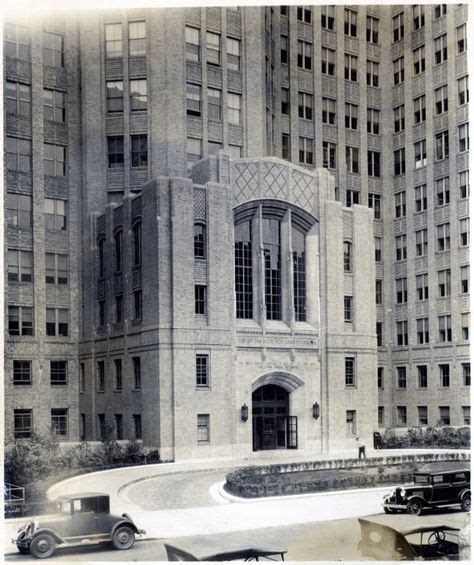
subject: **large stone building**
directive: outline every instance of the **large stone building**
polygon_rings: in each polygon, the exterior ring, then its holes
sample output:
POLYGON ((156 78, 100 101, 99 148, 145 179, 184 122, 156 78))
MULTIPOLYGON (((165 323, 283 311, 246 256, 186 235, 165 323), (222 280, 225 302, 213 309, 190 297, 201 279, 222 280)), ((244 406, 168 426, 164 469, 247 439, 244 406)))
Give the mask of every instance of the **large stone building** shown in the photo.
POLYGON ((58 15, 12 16, 5 25, 5 80, 6 287, 5 426, 7 437, 22 437, 53 425, 65 440, 96 439, 110 427, 118 437, 141 437, 170 456, 196 456, 290 446, 312 451, 352 445, 355 433, 367 438, 375 428, 470 423, 469 290, 467 4, 408 6, 306 6, 115 10, 58 15), (280 234, 280 289, 265 286, 264 234, 275 244, 274 229, 280 234), (297 175, 312 187, 307 203, 298 193, 297 175), (125 253, 117 271, 116 249, 125 253), (142 265, 133 264, 141 244, 142 265), (282 418, 258 416, 271 410, 282 418), (205 256, 192 257, 196 245, 205 256), (137 243, 140 214, 142 241, 137 243))

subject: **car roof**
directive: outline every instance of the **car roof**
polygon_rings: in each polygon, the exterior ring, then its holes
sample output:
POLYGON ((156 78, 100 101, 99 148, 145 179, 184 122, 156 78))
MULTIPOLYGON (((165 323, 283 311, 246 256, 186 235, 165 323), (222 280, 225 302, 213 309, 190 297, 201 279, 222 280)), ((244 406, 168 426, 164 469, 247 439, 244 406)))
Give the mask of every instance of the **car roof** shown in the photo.
POLYGON ((69 500, 86 498, 105 497, 109 497, 108 493, 93 492, 89 492, 89 493, 86 492, 84 493, 66 494, 58 496, 55 500, 60 501, 65 501, 69 500))
POLYGON ((447 469, 448 470, 444 470, 433 472, 428 471, 424 472, 415 472, 414 475, 426 476, 427 475, 441 475, 450 474, 463 473, 470 472, 470 470, 468 469, 459 469, 455 470, 447 469))

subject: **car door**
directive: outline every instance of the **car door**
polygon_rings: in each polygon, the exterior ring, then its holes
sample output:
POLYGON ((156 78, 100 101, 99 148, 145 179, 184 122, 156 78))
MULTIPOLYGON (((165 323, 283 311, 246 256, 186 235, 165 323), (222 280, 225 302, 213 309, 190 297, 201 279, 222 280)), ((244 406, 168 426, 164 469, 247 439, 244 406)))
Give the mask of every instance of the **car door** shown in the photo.
POLYGON ((451 495, 452 487, 449 479, 449 475, 433 475, 433 486, 432 503, 437 504, 441 504, 447 502, 451 499, 451 495))
POLYGON ((94 499, 90 498, 91 499, 74 499, 72 502, 72 515, 70 521, 70 533, 68 537, 76 538, 87 537, 97 532, 97 515, 95 509, 94 499))

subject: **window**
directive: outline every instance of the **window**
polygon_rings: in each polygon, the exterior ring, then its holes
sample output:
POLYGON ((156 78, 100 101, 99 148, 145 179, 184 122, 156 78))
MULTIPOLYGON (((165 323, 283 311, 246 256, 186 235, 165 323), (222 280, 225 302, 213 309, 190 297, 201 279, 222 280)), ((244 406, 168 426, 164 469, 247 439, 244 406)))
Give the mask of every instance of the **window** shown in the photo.
POLYGON ((407 279, 405 278, 400 278, 395 280, 396 286, 396 300, 397 304, 406 303, 407 301, 407 279))
POLYGON ((140 288, 139 290, 135 290, 133 294, 134 298, 134 321, 138 321, 142 319, 142 291, 140 288))
POLYGON ((208 140, 207 149, 208 155, 215 155, 219 152, 218 151, 222 149, 222 143, 214 141, 208 140))
POLYGON ((279 220, 268 218, 263 218, 262 223, 262 230, 264 265, 265 295, 266 315, 268 320, 280 320, 282 316, 281 307, 282 290, 281 285, 281 225, 279 220))
POLYGON ((19 83, 18 82, 6 81, 5 86, 5 104, 6 112, 13 115, 30 117, 31 113, 31 86, 19 83))
POLYGON ((106 377, 105 366, 105 361, 98 361, 97 366, 98 370, 97 389, 99 391, 105 391, 105 381, 106 377))
POLYGON ((462 363, 463 383, 464 386, 471 386, 471 384, 470 363, 462 363))
POLYGON ((302 92, 298 92, 298 114, 299 118, 310 120, 314 119, 313 118, 313 96, 314 95, 302 92))
POLYGON ((206 444, 210 443, 210 418, 209 414, 197 414, 197 440, 198 444, 206 444))
POLYGON ((359 204, 359 199, 360 193, 358 192, 360 191, 347 189, 346 192, 346 206, 348 207, 352 207, 354 203, 355 204, 359 204))
POLYGON ((345 54, 344 57, 345 62, 344 75, 345 79, 355 82, 357 81, 357 56, 348 54, 345 54))
POLYGON ((31 141, 29 140, 6 136, 6 158, 5 162, 7 170, 16 171, 24 173, 29 173, 31 170, 31 157, 32 153, 31 148, 31 141))
POLYGON ((375 257, 375 262, 381 262, 382 260, 382 239, 379 237, 374 237, 374 246, 375 254, 374 259, 375 257))
POLYGON ((313 165, 314 140, 309 138, 303 137, 299 137, 299 162, 302 164, 313 165))
POLYGON ((115 323, 120 325, 123 321, 123 295, 119 295, 115 297, 115 323))
POLYGON ((86 388, 86 380, 85 367, 84 363, 80 363, 79 370, 79 391, 81 392, 85 392, 86 388))
POLYGON ((202 158, 202 140, 198 139, 191 138, 187 138, 187 144, 186 148, 187 154, 187 161, 189 167, 194 163, 198 161, 202 158))
POLYGON ((14 439, 27 438, 31 437, 33 430, 33 413, 31 409, 14 409, 14 439))
POLYGON ((4 31, 4 48, 6 56, 15 59, 26 61, 30 61, 30 44, 29 29, 26 27, 13 24, 5 24, 4 31))
POLYGON ((305 234, 294 226, 291 227, 291 241, 293 264, 293 287, 294 299, 293 303, 295 322, 302 322, 306 321, 306 261, 305 234))
POLYGON ((415 236, 416 254, 417 257, 426 256, 428 249, 428 229, 423 229, 415 232, 415 236))
POLYGON ((186 26, 185 29, 185 40, 186 60, 193 62, 200 62, 200 30, 192 27, 186 26))
POLYGON ((406 237, 406 236, 407 235, 403 234, 399 236, 396 236, 395 240, 396 246, 396 259, 397 261, 401 260, 405 260, 407 258, 406 237))
POLYGON ((458 173, 459 190, 460 194, 459 197, 462 198, 466 198, 468 197, 470 193, 469 186, 469 171, 463 171, 458 173))
POLYGON ((195 285, 195 314, 204 315, 207 313, 207 287, 204 285, 195 285))
POLYGON ((417 75, 425 71, 425 46, 423 45, 413 51, 414 74, 417 75))
POLYGON ((64 67, 64 36, 54 33, 43 31, 43 65, 53 67, 64 67))
POLYGON ((349 129, 358 130, 358 106, 350 103, 345 103, 345 127, 349 129))
POLYGON ((114 359, 115 377, 115 383, 114 390, 117 391, 122 391, 123 387, 122 363, 122 359, 114 359))
POLYGON ((460 245, 464 247, 468 245, 469 243, 469 218, 464 218, 459 220, 460 232, 460 245))
POLYGON ((464 152, 468 150, 469 150, 469 128, 468 123, 464 123, 466 124, 459 125, 458 128, 458 136, 459 148, 459 152, 464 152))
POLYGON ((297 6, 297 20, 307 23, 311 23, 311 7, 309 6, 297 6))
POLYGON ((66 175, 66 147, 63 146, 44 143, 44 174, 48 176, 63 177, 66 175))
POLYGON ((345 357, 345 387, 356 387, 355 372, 355 357, 345 357))
POLYGON ((336 144, 327 141, 323 141, 323 167, 330 169, 336 169, 336 144))
POLYGON ((394 121, 394 133, 398 133, 404 130, 405 128, 405 107, 403 103, 402 105, 398 106, 393 109, 394 121))
POLYGON ((130 109, 132 112, 141 111, 147 111, 147 79, 137 79, 135 80, 130 80, 130 109))
POLYGON ((115 260, 115 273, 121 273, 123 269, 123 230, 119 229, 114 235, 115 260))
POLYGON ((383 304, 383 281, 380 279, 376 279, 375 284, 375 302, 378 306, 383 304))
POLYGON ((379 63, 371 60, 367 60, 366 73, 367 86, 378 87, 379 85, 379 63))
POLYGON ((194 223, 194 258, 205 258, 206 254, 206 228, 204 224, 200 223, 194 223))
POLYGON ((286 134, 282 133, 282 158, 288 160, 290 160, 291 152, 290 142, 290 138, 289 134, 286 134))
POLYGON ((240 44, 240 40, 228 37, 227 37, 226 41, 227 51, 227 68, 229 71, 240 72, 241 50, 240 44))
POLYGON ((461 334, 462 340, 469 340, 469 334, 470 318, 470 314, 468 313, 461 313, 461 334))
POLYGON ((461 294, 468 294, 469 292, 469 280, 470 276, 469 271, 469 265, 464 265, 460 267, 460 290, 461 294))
POLYGON ((449 177, 444 177, 436 180, 436 202, 438 206, 441 206, 449 203, 450 201, 449 177))
POLYGON ((458 105, 463 105, 469 102, 469 87, 468 76, 458 78, 457 85, 458 83, 458 105))
POLYGON ((376 331, 377 343, 377 347, 383 347, 383 322, 376 322, 376 331))
POLYGON ((210 387, 209 376, 209 356, 206 354, 197 354, 196 357, 196 386, 201 387, 210 387))
POLYGON ((312 70, 312 44, 304 41, 298 40, 297 43, 297 66, 302 69, 307 70, 312 70))
POLYGON ((405 174, 406 169, 405 154, 405 148, 401 148, 399 149, 394 151, 394 175, 396 176, 400 175, 405 174))
POLYGON ((457 53, 460 54, 466 51, 467 47, 467 43, 466 24, 462 24, 456 28, 457 46, 457 53))
POLYGON ((376 109, 372 108, 367 108, 367 132, 375 135, 379 135, 380 131, 380 111, 376 109))
POLYGON ((136 22, 129 22, 128 26, 129 44, 129 56, 146 56, 146 25, 144 21, 138 21, 136 22))
POLYGON ((463 416, 462 415, 463 421, 463 425, 468 426, 470 426, 471 422, 470 413, 470 406, 462 406, 462 410, 463 416))
POLYGON ((53 432, 60 436, 68 436, 68 409, 51 409, 51 427, 53 432))
POLYGON ((393 83, 395 86, 404 82, 404 57, 400 57, 393 62, 393 83))
POLYGON ((450 269, 445 269, 447 270, 442 270, 438 271, 438 296, 441 298, 446 297, 451 295, 451 273, 450 269))
POLYGON ((448 35, 444 34, 434 39, 434 52, 435 64, 439 64, 447 60, 447 36, 448 35))
POLYGON ((441 17, 447 13, 447 5, 445 4, 436 4, 438 5, 434 5, 434 19, 437 19, 441 17))
POLYGON ((400 192, 395 194, 394 199, 395 197, 395 217, 397 218, 401 218, 406 216, 406 191, 402 191, 400 192))
POLYGON ((107 138, 108 144, 108 168, 123 168, 124 162, 124 142, 122 136, 110 136, 107 138))
POLYGON ((50 385, 67 385, 68 381, 68 370, 67 361, 56 361, 52 360, 50 363, 50 385))
POLYGON ((428 424, 428 415, 427 406, 417 406, 418 418, 418 425, 423 426, 429 425, 428 424))
POLYGON ((321 70, 322 74, 333 76, 335 75, 335 64, 336 54, 335 50, 324 47, 322 47, 321 52, 321 70))
POLYGON ((336 102, 335 100, 323 97, 322 100, 322 122, 328 124, 334 125, 336 122, 336 102))
POLYGON ((236 314, 238 319, 251 319, 253 315, 253 276, 252 253, 252 228, 250 220, 236 225, 234 237, 235 241, 235 281, 236 303, 236 314))
POLYGON ((62 231, 67 229, 67 201, 48 198, 44 198, 44 215, 45 227, 47 230, 62 231))
POLYGON ((438 317, 439 327, 439 342, 443 343, 444 342, 451 342, 452 338, 451 329, 451 315, 443 315, 438 317))
POLYGON ((103 328, 105 327, 106 319, 106 301, 104 300, 100 300, 98 301, 99 309, 99 328, 103 328))
POLYGON ((382 367, 378 367, 377 372, 377 383, 378 389, 383 390, 384 388, 384 368, 382 367))
POLYGON ((46 336, 59 336, 66 337, 68 336, 69 316, 69 309, 62 309, 46 308, 46 336))
POLYGON ((413 15, 413 27, 414 31, 418 30, 425 26, 425 9, 424 5, 415 5, 412 7, 413 15))
POLYGON ((107 112, 110 113, 123 112, 123 81, 106 81, 107 107, 107 112))
POLYGON ((221 103, 222 94, 221 90, 216 89, 212 88, 207 88, 208 114, 208 121, 222 122, 222 101, 221 103))
POLYGON ((424 274, 416 275, 416 282, 417 300, 428 300, 428 274, 426 273, 424 274))
POLYGON ((418 388, 427 388, 428 379, 428 375, 427 366, 425 365, 419 365, 421 366, 417 366, 418 384, 418 388))
POLYGON ((147 139, 147 135, 131 135, 131 168, 140 167, 146 167, 148 162, 147 139))
POLYGON ((397 387, 400 389, 405 389, 407 384, 406 369, 406 367, 398 367, 396 368, 397 374, 397 387))
POLYGON ((351 296, 344 296, 344 322, 347 323, 352 323, 353 321, 353 297, 351 296))
POLYGON ((229 144, 227 147, 227 150, 230 154, 232 159, 234 160, 242 158, 242 147, 237 145, 233 145, 229 144))
POLYGON ((34 336, 33 317, 33 308, 24 306, 8 306, 8 321, 9 335, 14 336, 34 336))
POLYGON ((427 209, 427 188, 425 184, 421 185, 415 187, 415 208, 416 212, 420 212, 427 209))
POLYGON ((397 426, 406 426, 407 424, 407 410, 406 406, 397 406, 397 426))
POLYGON ((357 37, 357 12, 344 8, 344 31, 345 35, 352 37, 357 37))
POLYGON ((220 35, 212 32, 206 32, 206 45, 207 63, 215 65, 220 65, 220 35))
POLYGON ((187 94, 186 92, 187 115, 200 116, 201 114, 201 86, 196 84, 188 83, 186 84, 187 94))
POLYGON ((139 357, 132 357, 133 369, 133 390, 137 390, 141 389, 141 358, 139 357))
POLYGON ((287 88, 282 88, 281 91, 281 113, 285 115, 288 115, 290 106, 289 91, 287 88))
POLYGON ((114 24, 105 24, 105 46, 106 58, 122 57, 122 24, 118 23, 114 24))
POLYGON ((402 12, 392 18, 393 41, 393 42, 397 42, 401 40, 404 36, 404 13, 402 12))
POLYGON ((116 414, 114 415, 115 423, 115 436, 116 440, 122 440, 123 438, 123 419, 122 414, 116 414))
POLYGON ((450 223, 446 223, 436 226, 437 230, 437 251, 440 252, 445 251, 450 249, 450 223))
POLYGON ((357 431, 356 420, 356 411, 354 410, 347 410, 346 413, 346 433, 347 437, 351 437, 356 435, 357 431))
POLYGON ((32 282, 33 278, 33 255, 31 251, 18 250, 14 249, 8 249, 8 282, 32 282))
POLYGON ((321 5, 321 26, 323 29, 334 30, 335 28, 335 6, 327 5, 321 5))
POLYGON ((343 255, 344 263, 343 261, 344 268, 344 272, 352 272, 352 243, 348 241, 344 241, 343 244, 343 255))
POLYGON ((142 439, 142 424, 141 415, 139 414, 133 414, 134 430, 134 438, 137 439, 142 439))
POLYGON ((32 385, 32 364, 31 360, 13 360, 13 385, 32 385))
POLYGON ((228 122, 232 124, 239 125, 241 124, 241 95, 232 93, 229 92, 227 96, 228 110, 228 122))
POLYGON ((350 173, 359 173, 359 149, 354 147, 346 146, 345 150, 346 154, 346 171, 350 173))
POLYGON ((417 344, 429 344, 429 318, 420 318, 416 320, 417 328, 417 344))
POLYGON ((414 144, 415 162, 415 169, 421 168, 426 166, 427 159, 426 146, 426 139, 424 139, 419 141, 414 144))
POLYGON ((366 39, 367 43, 378 44, 379 42, 379 19, 371 16, 367 16, 366 39))
POLYGON ((373 210, 374 218, 375 219, 381 219, 381 194, 369 193, 368 196, 368 206, 373 210))
POLYGON ((442 86, 442 87, 435 89, 435 114, 438 115, 443 113, 448 110, 448 89, 447 85, 442 86))
POLYGON ((139 221, 135 222, 132 228, 133 238, 133 266, 136 267, 141 266, 142 260, 142 223, 139 221))
POLYGON ((400 322, 396 322, 397 336, 397 345, 402 346, 407 346, 408 344, 408 322, 406 321, 398 321, 400 322))
POLYGON ((384 427, 384 406, 378 406, 378 427, 384 427))
POLYGON ((424 122, 426 119, 426 99, 425 94, 414 99, 414 123, 417 124, 424 122))
POLYGON ((439 407, 440 419, 440 424, 443 426, 449 426, 450 424, 450 407, 448 406, 441 406, 439 407))

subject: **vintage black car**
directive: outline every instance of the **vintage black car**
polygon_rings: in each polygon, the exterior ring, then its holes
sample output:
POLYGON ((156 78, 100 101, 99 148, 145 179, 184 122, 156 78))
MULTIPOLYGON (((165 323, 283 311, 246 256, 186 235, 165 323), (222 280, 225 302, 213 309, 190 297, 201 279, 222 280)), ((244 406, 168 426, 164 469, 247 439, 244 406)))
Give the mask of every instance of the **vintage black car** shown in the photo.
POLYGON ((429 508, 438 508, 451 506, 460 504, 463 511, 470 511, 471 501, 470 478, 470 471, 466 469, 452 471, 441 471, 433 473, 425 472, 418 472, 413 475, 413 485, 402 487, 397 487, 392 493, 385 496, 383 504, 385 513, 391 513, 403 510, 412 515, 420 515, 423 510, 429 508))
POLYGON ((54 515, 34 518, 19 529, 17 537, 11 541, 16 544, 19 552, 23 554, 31 554, 38 558, 46 558, 52 556, 57 546, 62 547, 95 543, 110 542, 115 549, 130 549, 134 544, 136 535, 144 535, 146 531, 138 529, 132 519, 125 513, 120 516, 110 514, 110 503, 108 494, 98 493, 83 494, 63 496, 57 499, 58 509, 58 514, 54 515))

